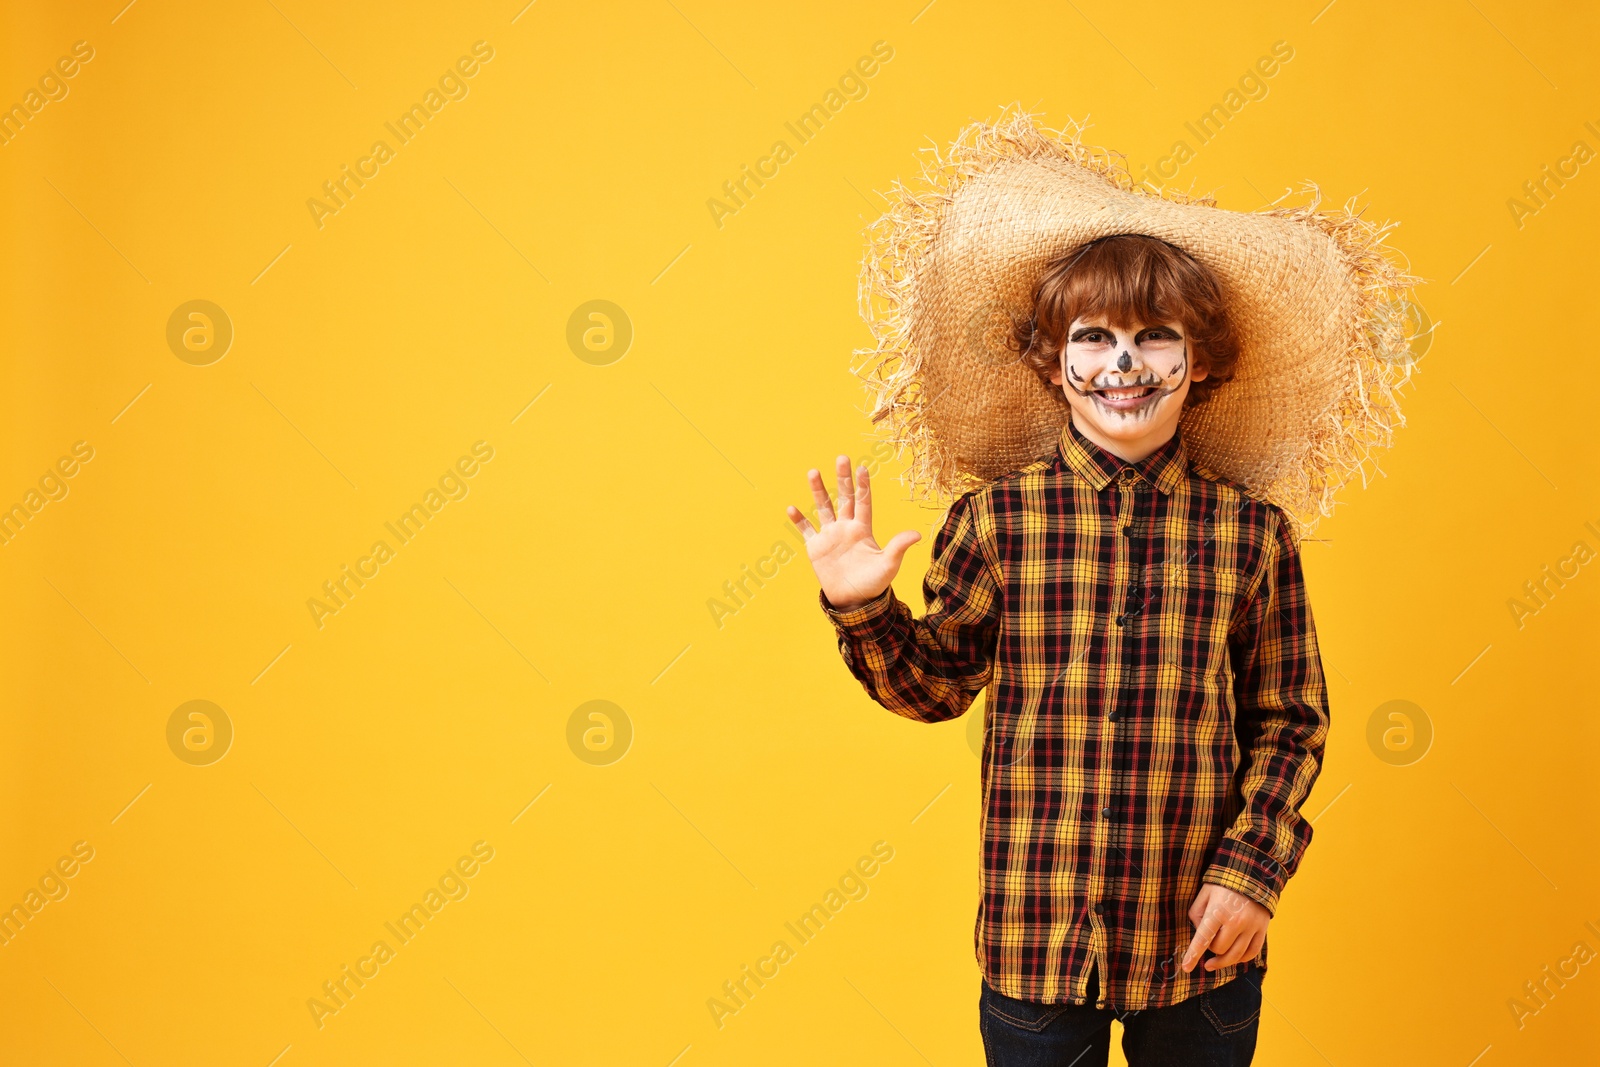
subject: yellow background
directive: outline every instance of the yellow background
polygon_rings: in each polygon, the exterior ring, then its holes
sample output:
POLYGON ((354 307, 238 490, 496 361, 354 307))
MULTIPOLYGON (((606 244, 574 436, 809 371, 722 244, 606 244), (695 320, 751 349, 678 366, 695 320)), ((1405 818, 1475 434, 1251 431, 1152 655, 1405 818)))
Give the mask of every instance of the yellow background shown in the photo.
MULTIPOLYGON (((1507 1002, 1600 926, 1594 781, 1597 566, 1588 564, 1519 628, 1506 602, 1583 540, 1600 550, 1592 312, 1600 179, 1592 162, 1519 226, 1506 202, 1600 125, 1592 13, 1561 3, 1037 4, 758 5, 708 2, 374 4, 8 3, 0 42, 0 103, 18 100, 80 39, 95 55, 0 153, 5 225, 0 503, 9 508, 80 439, 95 455, 0 553, 5 721, 0 906, 16 902, 80 839, 95 855, 0 953, 0 1061, 33 1064, 769 1064, 982 1062, 976 1015, 977 766, 966 719, 924 727, 872 705, 839 658, 806 563, 795 558, 719 629, 706 604, 784 538, 784 505, 805 502, 804 470, 873 445, 850 352, 868 341, 854 304, 862 228, 927 146, 1014 99, 1151 165, 1279 39, 1295 54, 1175 180, 1244 211, 1311 177, 1335 205, 1356 194, 1430 284, 1418 294, 1438 328, 1404 401, 1408 422, 1373 485, 1354 485, 1303 552, 1330 680, 1334 728, 1315 795, 1316 837, 1274 923, 1258 1063, 1541 1065, 1595 1060, 1600 966, 1588 964, 1519 1027, 1507 1002), (469 887, 319 1030, 306 1004, 480 839, 496 850, 469 887), (828 927, 719 1030, 705 1006, 880 839, 895 855, 828 927), (305 606, 480 439, 495 458, 322 629, 305 606), (480 39, 495 57, 321 229, 305 206, 480 39), (567 348, 568 315, 594 298, 625 308, 636 335, 623 359, 595 367, 567 348), (220 362, 193 367, 167 348, 168 316, 194 298, 222 306, 236 334, 220 362), (220 762, 191 767, 167 747, 168 717, 196 698, 224 708, 236 735, 220 762), (1366 743, 1367 717, 1395 698, 1421 706, 1436 736, 1420 762, 1388 765, 1366 743), (587 765, 566 741, 573 709, 597 698, 620 706, 635 736, 620 762, 587 765), (880 39, 895 53, 811 143, 797 147, 784 129, 880 39), (705 202, 782 137, 796 156, 720 229, 705 202)), ((879 469, 879 531, 924 530, 896 587, 915 606, 937 512, 904 502, 893 459, 879 469)))

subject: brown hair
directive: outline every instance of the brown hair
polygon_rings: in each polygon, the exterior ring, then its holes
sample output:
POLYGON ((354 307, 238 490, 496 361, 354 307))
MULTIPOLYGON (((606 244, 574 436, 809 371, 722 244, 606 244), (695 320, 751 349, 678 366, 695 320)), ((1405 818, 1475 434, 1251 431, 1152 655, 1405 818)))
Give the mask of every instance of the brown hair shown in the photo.
POLYGON ((1220 386, 1231 379, 1238 356, 1238 341, 1216 275, 1186 252, 1161 239, 1139 234, 1113 234, 1084 243, 1051 260, 1033 288, 1031 314, 1015 321, 1007 343, 1059 399, 1064 399, 1060 387, 1050 381, 1051 372, 1057 369, 1068 329, 1076 318, 1104 314, 1114 326, 1129 328, 1142 324, 1178 322, 1190 344, 1192 367, 1204 367, 1208 378, 1192 382, 1184 406, 1201 404, 1220 386))

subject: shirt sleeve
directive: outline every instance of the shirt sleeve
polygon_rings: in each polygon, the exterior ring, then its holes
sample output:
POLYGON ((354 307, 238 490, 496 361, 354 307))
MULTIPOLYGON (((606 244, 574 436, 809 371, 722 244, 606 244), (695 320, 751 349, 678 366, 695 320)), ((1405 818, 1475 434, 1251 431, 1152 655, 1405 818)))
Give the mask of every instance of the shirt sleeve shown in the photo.
POLYGON ((1312 837, 1312 825, 1299 813, 1320 772, 1330 719, 1325 680, 1298 552, 1283 514, 1273 506, 1274 526, 1263 562, 1261 578, 1229 637, 1234 672, 1235 724, 1241 755, 1239 777, 1242 806, 1202 878, 1246 895, 1275 914, 1279 895, 1296 869, 1312 837))
POLYGON ((933 544, 931 564, 922 584, 927 614, 917 619, 890 587, 868 603, 849 610, 837 610, 819 590, 820 603, 836 629, 840 650, 850 670, 874 700, 895 713, 922 722, 944 721, 961 716, 990 679, 1002 604, 994 570, 982 549, 971 492, 954 502, 933 544))

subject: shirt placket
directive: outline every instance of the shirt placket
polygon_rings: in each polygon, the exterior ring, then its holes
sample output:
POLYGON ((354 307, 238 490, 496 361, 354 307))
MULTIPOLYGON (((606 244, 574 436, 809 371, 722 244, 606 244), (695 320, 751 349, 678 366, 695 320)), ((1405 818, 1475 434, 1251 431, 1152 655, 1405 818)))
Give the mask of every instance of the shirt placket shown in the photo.
POLYGON ((1091 952, 1099 961, 1101 1007, 1107 1002, 1110 975, 1108 922, 1116 916, 1118 880, 1113 878, 1112 859, 1117 843, 1118 780, 1116 770, 1117 745, 1127 713, 1122 703, 1132 622, 1130 593, 1135 585, 1136 563, 1133 541, 1138 473, 1131 468, 1122 468, 1114 482, 1116 506, 1110 561, 1111 588, 1104 625, 1106 670, 1100 704, 1102 716, 1100 726, 1094 803, 1096 807, 1089 885, 1091 919, 1091 952))

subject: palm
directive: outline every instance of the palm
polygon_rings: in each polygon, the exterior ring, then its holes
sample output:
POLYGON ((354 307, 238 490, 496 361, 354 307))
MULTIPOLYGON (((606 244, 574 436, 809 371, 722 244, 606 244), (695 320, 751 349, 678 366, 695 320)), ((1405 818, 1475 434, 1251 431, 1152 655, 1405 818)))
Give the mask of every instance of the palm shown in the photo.
POLYGON ((809 479, 821 529, 814 529, 798 509, 791 506, 787 512, 804 536, 809 558, 827 601, 839 608, 857 607, 888 589, 909 546, 921 538, 912 530, 898 534, 882 547, 873 536, 870 482, 864 467, 857 472, 853 485, 848 457, 840 456, 836 465, 839 494, 837 510, 830 499, 819 471, 809 471, 809 479))

